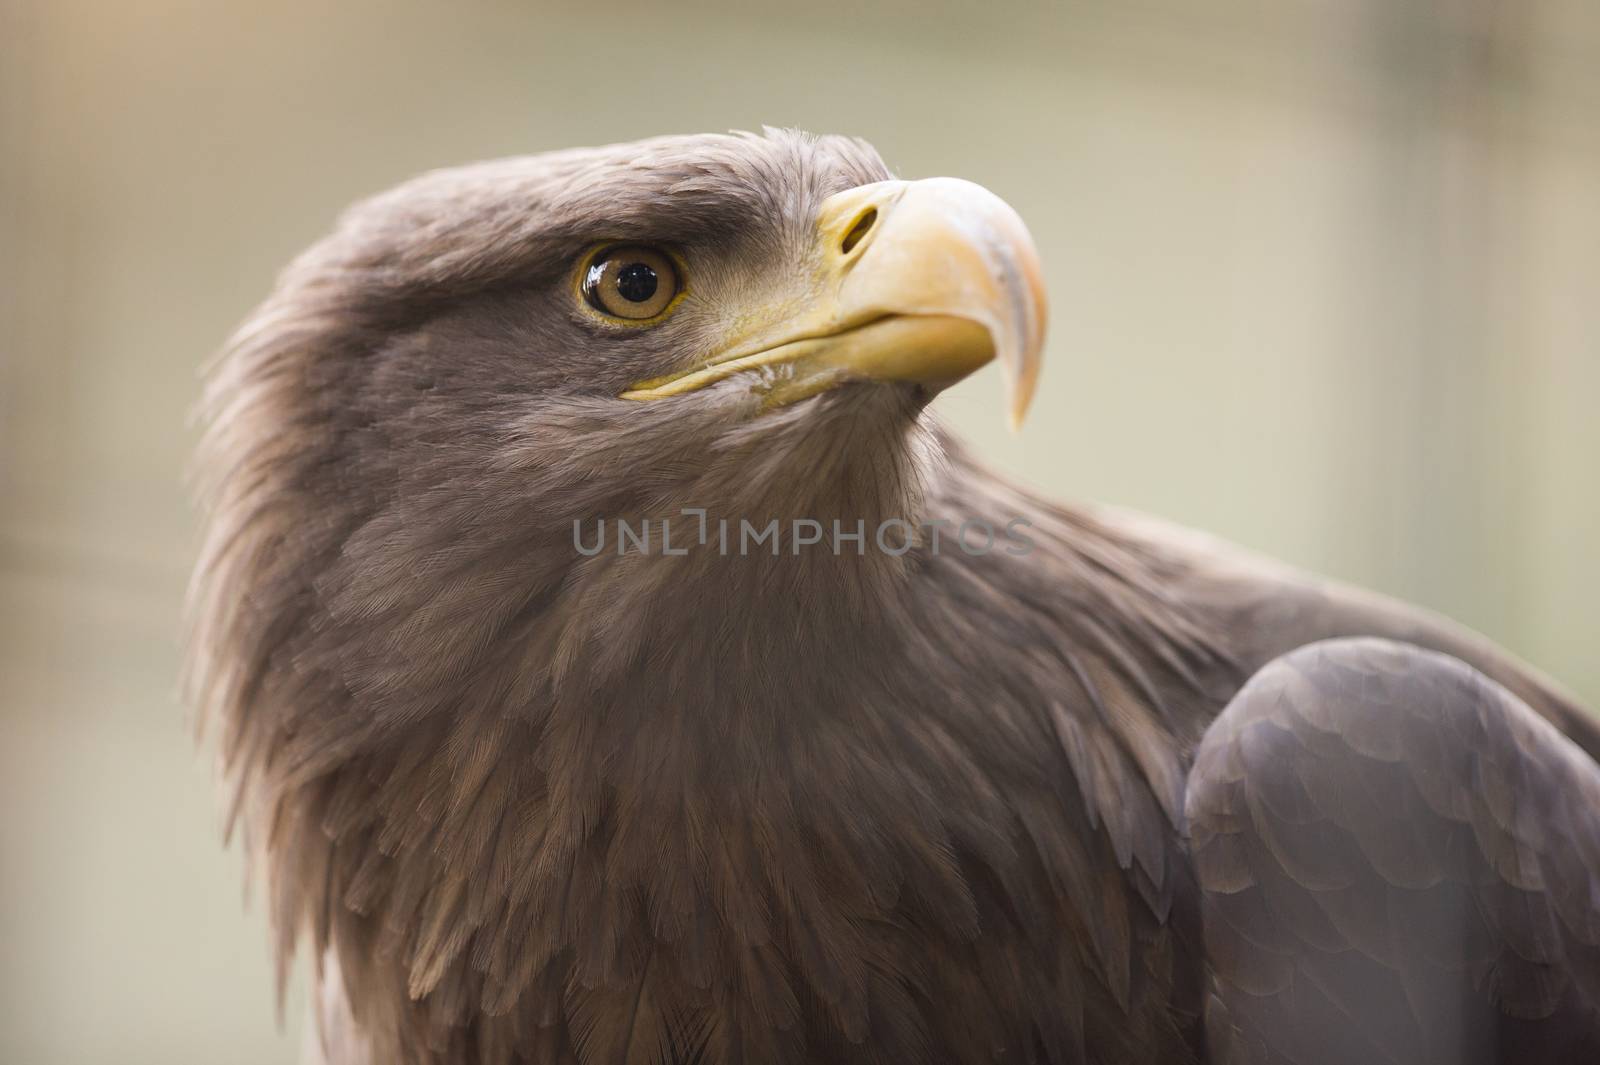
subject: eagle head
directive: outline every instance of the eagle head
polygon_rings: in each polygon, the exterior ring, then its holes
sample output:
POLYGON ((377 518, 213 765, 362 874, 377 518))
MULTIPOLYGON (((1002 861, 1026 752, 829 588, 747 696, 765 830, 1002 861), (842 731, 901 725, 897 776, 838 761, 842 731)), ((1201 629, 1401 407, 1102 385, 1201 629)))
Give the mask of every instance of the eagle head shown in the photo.
MULTIPOLYGON (((863 548, 886 519, 914 537, 932 475, 952 447, 923 414, 930 396, 993 359, 1001 362, 1018 419, 1034 386, 1046 315, 1039 262, 1023 224, 995 195, 962 180, 897 181, 863 141, 771 131, 763 135, 685 136, 503 160, 431 173, 351 208, 329 236, 299 257, 227 346, 208 378, 200 472, 208 525, 192 597, 191 698, 214 723, 251 850, 267 858, 283 957, 308 928, 383 1061, 440 1039, 484 1040, 493 1018, 543 1011, 540 987, 606 987, 628 969, 621 932, 580 943, 561 921, 602 864, 624 909, 651 867, 654 916, 683 934, 709 893, 753 936, 774 891, 759 860, 688 861, 707 845, 687 836, 750 798, 749 782, 811 772, 793 731, 879 689, 886 662, 922 683, 927 672, 898 650, 919 636, 912 555, 863 548), (840 551, 790 545, 795 521, 857 535, 840 551), (595 532, 625 524, 638 550, 591 550, 595 532), (784 541, 745 550, 745 523, 763 532, 778 522, 784 541)), ((778 818, 799 855, 819 828, 778 818)), ((871 799, 886 817, 907 804, 887 792, 871 799)))

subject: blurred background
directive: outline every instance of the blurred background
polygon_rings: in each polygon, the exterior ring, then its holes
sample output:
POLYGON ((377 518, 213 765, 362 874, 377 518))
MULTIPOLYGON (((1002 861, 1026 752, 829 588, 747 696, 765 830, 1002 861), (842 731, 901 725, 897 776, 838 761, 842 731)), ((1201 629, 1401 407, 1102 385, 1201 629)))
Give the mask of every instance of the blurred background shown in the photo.
POLYGON ((487 157, 666 133, 786 125, 866 136, 902 176, 961 175, 992 187, 1029 220, 1049 270, 1054 322, 1041 393, 1021 435, 1006 434, 994 370, 942 397, 938 407, 1000 466, 1054 494, 1139 506, 1327 573, 1426 603, 1487 632, 1600 706, 1600 4, 1587 0, 1088 0, 1033 6, 942 0, 902 2, 467 4, 0 0, 0 1062, 289 1063, 298 1053, 299 982, 277 1026, 263 915, 243 905, 241 857, 222 848, 208 756, 194 751, 176 691, 180 602, 196 534, 182 479, 199 364, 344 204, 424 169, 487 157))

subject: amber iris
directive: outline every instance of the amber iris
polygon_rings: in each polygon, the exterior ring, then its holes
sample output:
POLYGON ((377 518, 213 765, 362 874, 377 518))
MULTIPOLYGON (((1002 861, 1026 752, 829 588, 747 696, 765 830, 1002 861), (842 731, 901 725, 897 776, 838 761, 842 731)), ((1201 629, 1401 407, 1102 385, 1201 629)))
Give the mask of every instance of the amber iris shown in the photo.
POLYGON ((589 305, 606 316, 632 321, 645 321, 659 316, 669 307, 681 286, 677 271, 671 259, 662 252, 644 246, 626 245, 601 250, 590 259, 583 272, 581 286, 582 294, 589 305))

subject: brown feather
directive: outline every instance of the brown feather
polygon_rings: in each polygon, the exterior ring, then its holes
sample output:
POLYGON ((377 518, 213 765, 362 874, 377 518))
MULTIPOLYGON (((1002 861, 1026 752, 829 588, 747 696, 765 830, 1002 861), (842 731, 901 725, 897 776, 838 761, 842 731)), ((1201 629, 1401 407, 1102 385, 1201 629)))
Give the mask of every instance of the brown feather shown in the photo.
MULTIPOLYGON (((211 722, 247 846, 266 869, 283 965, 301 938, 320 960, 320 1051, 329 1065, 795 1061, 1186 1063, 1207 1053, 1202 1018, 1216 975, 1268 993, 1282 984, 1240 969, 1275 893, 1329 878, 1301 840, 1308 800, 1340 825, 1311 768, 1325 738, 1300 737, 1301 794, 1230 798, 1196 842, 1201 880, 1250 897, 1236 953, 1205 958, 1184 800, 1194 749, 1250 674, 1301 643, 1364 632, 1439 648, 1470 662, 1596 750, 1596 733, 1566 698, 1489 646, 1423 614, 1301 578, 1128 514, 1051 505, 981 469, 904 388, 856 384, 768 413, 740 377, 663 404, 619 401, 626 385, 703 354, 811 247, 817 205, 832 193, 889 176, 862 142, 771 131, 761 136, 679 137, 488 163, 428 175, 356 207, 293 265, 211 370, 199 479, 209 524, 193 590, 189 694, 211 722), (732 519, 1031 521, 1031 553, 935 551, 924 533, 908 555, 576 554, 573 520, 680 520, 685 505, 732 519), (600 337, 570 311, 576 260, 601 239, 669 243, 692 263, 695 299, 661 328, 600 337), (1279 881, 1245 881, 1264 852, 1281 860, 1279 881), (1222 841, 1259 814, 1258 850, 1222 841)), ((1479 788, 1423 781, 1409 810, 1472 827, 1475 850, 1539 904, 1484 897, 1497 919, 1460 952, 1435 928, 1403 941, 1375 914, 1321 899, 1277 914, 1314 947, 1339 934, 1389 956, 1412 945, 1470 968, 1486 933, 1518 948, 1473 974, 1520 1018, 1558 993, 1554 983, 1509 984, 1561 942, 1595 943, 1600 921, 1587 888, 1600 848, 1557 803, 1529 814, 1530 776, 1501 763, 1479 788), (1532 825, 1576 845, 1554 859, 1532 825)), ((1363 718, 1347 739, 1368 757, 1459 767, 1450 744, 1363 718)), ((1371 837, 1389 888, 1426 883, 1415 825, 1371 837)), ((1259 1001, 1214 1006, 1239 1053, 1262 1054, 1259 1001)), ((1297 982, 1298 1005, 1331 1018, 1352 1005, 1297 982)), ((1600 987, 1592 953, 1583 962, 1565 995, 1600 987)), ((1519 726, 1501 740, 1541 758, 1541 741, 1519 726)), ((1221 783, 1241 787, 1249 768, 1223 758, 1221 783)), ((1426 840, 1460 857, 1461 835, 1426 840)))

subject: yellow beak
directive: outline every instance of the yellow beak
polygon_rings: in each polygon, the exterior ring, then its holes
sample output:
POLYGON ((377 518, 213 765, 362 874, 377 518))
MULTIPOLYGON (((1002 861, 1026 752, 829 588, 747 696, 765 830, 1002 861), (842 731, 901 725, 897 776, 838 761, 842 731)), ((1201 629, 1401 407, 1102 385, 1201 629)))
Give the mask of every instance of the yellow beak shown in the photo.
POLYGON ((635 383, 621 398, 644 401, 684 394, 746 371, 761 370, 757 385, 770 405, 790 404, 850 381, 914 382, 932 392, 954 383, 998 356, 1006 380, 1011 427, 1020 425, 1036 385, 1046 322, 1046 299, 1038 257, 1024 223, 1006 203, 978 185, 957 179, 936 178, 914 182, 884 181, 842 192, 824 201, 818 217, 819 264, 810 295, 794 313, 779 314, 719 354, 682 373, 635 383))

